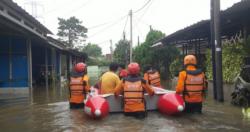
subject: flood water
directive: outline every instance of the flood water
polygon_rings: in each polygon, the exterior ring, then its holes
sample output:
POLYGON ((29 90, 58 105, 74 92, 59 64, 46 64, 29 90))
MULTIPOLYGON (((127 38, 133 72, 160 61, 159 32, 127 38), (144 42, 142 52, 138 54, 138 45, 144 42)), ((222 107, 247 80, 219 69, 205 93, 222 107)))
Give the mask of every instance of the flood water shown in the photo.
POLYGON ((67 88, 54 87, 46 90, 46 88, 34 88, 32 96, 29 97, 12 95, 0 99, 0 132, 7 132, 63 132, 61 131, 70 132, 83 132, 87 131, 94 132, 124 132, 122 131, 131 132, 144 132, 142 131, 151 132, 183 132, 181 131, 190 132, 204 132, 217 131, 224 132, 240 131, 238 132, 250 131, 250 119, 245 118, 242 114, 242 108, 232 106, 228 101, 224 103, 214 102, 210 95, 204 105, 203 114, 183 114, 179 116, 166 116, 154 111, 148 112, 148 116, 144 119, 136 119, 132 117, 126 117, 121 113, 111 114, 106 118, 99 120, 93 120, 89 118, 84 114, 82 109, 74 110, 70 110, 67 100, 68 99, 67 88))

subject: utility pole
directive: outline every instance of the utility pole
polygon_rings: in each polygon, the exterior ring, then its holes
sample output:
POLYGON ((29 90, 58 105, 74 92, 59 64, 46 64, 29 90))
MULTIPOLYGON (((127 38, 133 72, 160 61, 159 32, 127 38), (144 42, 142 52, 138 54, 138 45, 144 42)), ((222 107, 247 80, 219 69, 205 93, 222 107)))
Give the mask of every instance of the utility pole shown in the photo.
POLYGON ((220 0, 214 0, 213 6, 214 12, 214 38, 215 50, 215 54, 216 76, 216 83, 217 99, 219 102, 223 102, 224 100, 223 86, 222 69, 222 53, 221 44, 220 25, 220 0))
POLYGON ((111 57, 111 61, 113 61, 113 49, 112 40, 110 40, 110 51, 111 57))
POLYGON ((214 41, 215 43, 214 38, 214 0, 211 0, 210 3, 211 4, 210 7, 211 7, 210 12, 211 10, 210 15, 211 18, 210 23, 210 36, 211 34, 210 38, 211 54, 212 55, 211 59, 212 63, 212 67, 213 81, 213 96, 216 101, 217 99, 217 92, 216 87, 217 89, 216 82, 216 71, 215 56, 215 45, 214 41))
POLYGON ((44 5, 39 2, 35 0, 28 0, 26 1, 28 2, 24 3, 24 7, 27 11, 26 6, 28 6, 28 11, 30 11, 31 15, 37 19, 41 20, 44 24, 45 22, 45 20, 43 16, 41 15, 44 13, 45 9, 44 10, 44 5))
POLYGON ((130 19, 130 64, 132 61, 132 53, 133 55, 132 51, 133 47, 132 49, 133 43, 133 33, 132 35, 133 31, 132 20, 132 11, 131 9, 129 13, 130 19))
POLYGON ((126 35, 124 30, 123 35, 123 40, 126 40, 126 35))
POLYGON ((138 42, 137 46, 141 45, 140 44, 140 39, 138 35, 138 42))

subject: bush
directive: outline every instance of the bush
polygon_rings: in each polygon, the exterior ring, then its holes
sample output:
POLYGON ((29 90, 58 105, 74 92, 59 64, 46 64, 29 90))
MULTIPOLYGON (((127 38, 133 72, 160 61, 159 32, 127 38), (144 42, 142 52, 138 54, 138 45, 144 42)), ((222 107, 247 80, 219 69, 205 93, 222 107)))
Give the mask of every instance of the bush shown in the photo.
POLYGON ((174 76, 178 76, 179 72, 183 69, 183 63, 182 59, 179 59, 182 57, 180 57, 176 59, 170 64, 170 74, 171 78, 176 77, 174 76))
MULTIPOLYGON (((245 56, 245 53, 243 49, 243 43, 241 42, 239 42, 235 44, 225 43, 223 43, 222 48, 222 67, 223 77, 223 81, 228 83, 232 83, 234 79, 240 72, 243 61, 243 57, 245 56)), ((206 72, 207 78, 210 80, 212 80, 213 76, 212 75, 212 68, 211 55, 211 51, 209 48, 206 53, 206 72)))

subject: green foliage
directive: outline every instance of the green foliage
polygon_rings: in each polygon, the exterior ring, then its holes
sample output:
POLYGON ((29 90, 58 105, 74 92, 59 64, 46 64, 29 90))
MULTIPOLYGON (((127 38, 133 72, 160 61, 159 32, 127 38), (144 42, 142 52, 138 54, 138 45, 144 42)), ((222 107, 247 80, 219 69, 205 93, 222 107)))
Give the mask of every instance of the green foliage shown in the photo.
POLYGON ((243 48, 246 55, 246 56, 250 56, 250 36, 248 36, 247 41, 247 43, 245 44, 243 44, 243 48))
POLYGON ((59 22, 58 25, 59 23, 58 31, 57 35, 61 37, 60 39, 68 43, 67 47, 69 48, 73 48, 75 44, 78 44, 82 42, 85 37, 86 39, 87 28, 81 25, 82 23, 80 20, 74 17, 70 17, 69 19, 58 18, 59 22))
POLYGON ((93 57, 100 57, 102 55, 102 51, 101 47, 97 46, 99 45, 93 44, 88 43, 87 45, 82 48, 82 51, 86 53, 87 53, 88 56, 93 57))
POLYGON ((130 51, 130 47, 129 42, 128 40, 120 40, 116 45, 116 47, 114 51, 114 60, 119 63, 122 64, 128 64, 129 60, 129 56, 128 56, 130 51))
POLYGON ((107 60, 104 56, 100 56, 102 57, 96 57, 98 58, 91 57, 87 60, 87 64, 89 65, 93 65, 92 66, 94 65, 101 66, 107 66, 112 62, 108 61, 107 60))
POLYGON ((212 68, 212 60, 211 62, 212 58, 211 49, 207 49, 206 52, 206 63, 205 61, 206 65, 206 76, 208 80, 212 80, 213 76, 213 75, 212 71, 213 73, 212 68))
POLYGON ((87 64, 90 65, 106 65, 106 63, 108 63, 105 58, 106 57, 102 56, 102 51, 101 47, 97 46, 99 45, 88 43, 87 45, 83 47, 79 46, 78 45, 78 49, 80 49, 80 51, 86 53, 88 56, 87 64))
POLYGON ((164 37, 166 35, 160 31, 154 30, 152 30, 147 34, 145 42, 135 48, 133 54, 134 52, 133 56, 135 61, 136 61, 142 65, 153 64, 156 59, 154 58, 154 54, 157 54, 155 53, 154 53, 153 48, 150 47, 154 44, 154 42, 164 37))
POLYGON ((182 58, 184 57, 180 56, 176 58, 170 65, 170 74, 172 78, 176 76, 178 76, 179 73, 182 69, 183 71, 183 60, 182 62, 183 59, 182 58))
POLYGON ((146 37, 146 41, 140 45, 135 48, 133 54, 134 52, 134 60, 142 65, 142 66, 151 65, 159 69, 160 69, 162 79, 166 79, 170 77, 170 74, 169 67, 172 62, 179 54, 179 52, 177 48, 173 46, 166 46, 158 48, 152 48, 151 46, 158 40, 164 37, 166 35, 160 31, 155 30, 151 30, 147 35, 146 37))
POLYGON ((164 79, 169 79, 171 77, 170 66, 171 64, 179 55, 180 54, 177 48, 173 46, 169 45, 166 46, 161 48, 159 48, 154 50, 154 55, 153 53, 155 60, 156 58, 156 63, 154 63, 155 65, 160 64, 161 70, 161 74, 162 72, 161 77, 164 79))
MULTIPOLYGON (((223 43, 222 50, 222 63, 223 81, 228 83, 232 83, 234 79, 239 73, 241 69, 241 67, 243 63, 243 58, 246 54, 244 50, 243 49, 243 43, 241 42, 236 43, 238 44, 223 43)), ((212 80, 212 69, 211 54, 211 50, 208 49, 206 55, 207 60, 206 63, 207 67, 206 71, 207 78, 210 80, 212 80)))

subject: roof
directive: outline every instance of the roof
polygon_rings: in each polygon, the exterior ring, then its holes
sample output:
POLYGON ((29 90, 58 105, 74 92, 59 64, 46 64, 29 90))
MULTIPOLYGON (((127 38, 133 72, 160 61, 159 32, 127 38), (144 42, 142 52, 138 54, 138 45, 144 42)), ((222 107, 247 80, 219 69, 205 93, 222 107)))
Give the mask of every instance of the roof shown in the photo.
MULTIPOLYGON (((227 36, 229 37, 234 35, 242 30, 245 25, 249 31, 250 27, 250 18, 248 14, 250 13, 250 0, 245 0, 247 1, 242 1, 233 5, 233 6, 223 11, 221 11, 221 36, 227 36)), ((161 42, 164 44, 169 44, 173 43, 176 44, 194 40, 201 40, 199 39, 205 40, 209 40, 210 36, 210 20, 203 20, 201 21, 196 23, 183 29, 177 31, 155 42, 155 44, 161 42)))
POLYGON ((43 25, 37 20, 23 9, 21 7, 11 0, 1 0, 0 3, 1 3, 5 4, 3 5, 6 6, 14 11, 19 15, 17 16, 20 16, 26 19, 30 24, 34 24, 36 27, 37 28, 41 31, 47 34, 52 34, 52 32, 43 25))
POLYGON ((84 59, 88 59, 86 58, 88 57, 86 53, 80 52, 78 50, 74 49, 70 49, 66 47, 65 43, 61 41, 48 36, 47 35, 48 41, 48 43, 54 46, 55 47, 56 47, 62 50, 63 51, 70 53, 76 56, 80 56, 84 58, 84 59))
POLYGON ((161 41, 165 43, 171 43, 183 40, 188 40, 200 38, 205 38, 203 37, 209 36, 210 30, 210 21, 208 20, 204 20, 202 21, 201 21, 197 23, 183 29, 175 32, 171 34, 160 40, 161 41), (202 29, 204 30, 199 30, 202 29))
POLYGON ((85 60, 89 57, 88 56, 87 54, 83 52, 79 52, 78 50, 74 49, 66 49, 66 52, 68 52, 76 56, 80 56, 84 58, 85 60))
POLYGON ((57 47, 57 48, 62 50, 66 50, 66 47, 64 43, 58 40, 51 37, 47 36, 48 42, 49 44, 55 46, 53 47, 57 47))

